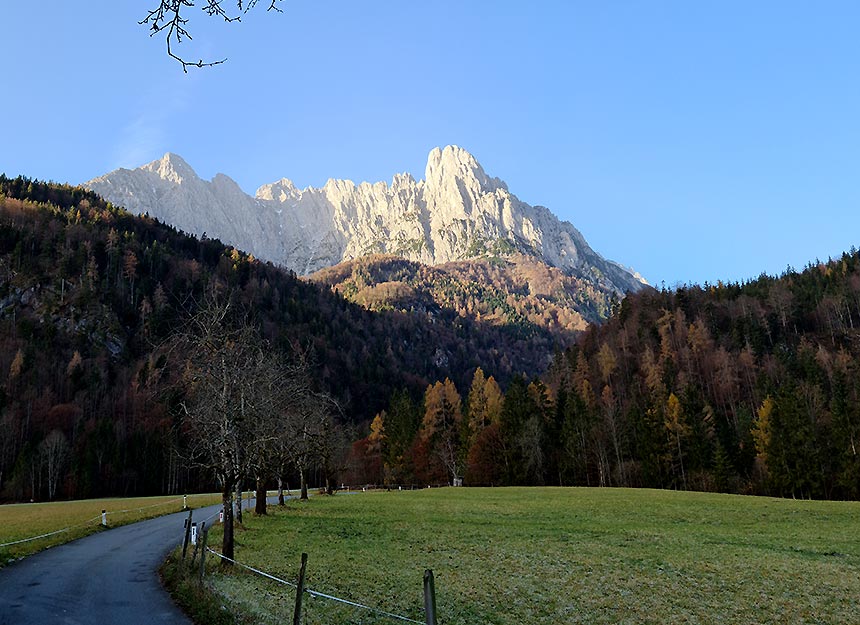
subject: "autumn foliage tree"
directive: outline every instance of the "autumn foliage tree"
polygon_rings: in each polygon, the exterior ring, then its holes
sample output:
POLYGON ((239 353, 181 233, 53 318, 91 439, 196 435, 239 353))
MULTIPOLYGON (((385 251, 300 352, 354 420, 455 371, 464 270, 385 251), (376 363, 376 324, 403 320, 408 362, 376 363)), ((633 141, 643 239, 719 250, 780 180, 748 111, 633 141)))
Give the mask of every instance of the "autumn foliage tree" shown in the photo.
MULTIPOLYGON (((713 490, 798 497, 860 498, 860 259, 854 250, 833 261, 812 264, 800 273, 789 268, 781 277, 763 276, 745 283, 678 287, 673 290, 647 290, 624 299, 606 324, 590 326, 570 349, 557 352, 544 376, 530 380, 515 377, 495 393, 483 369, 475 369, 465 407, 466 484, 551 484, 597 486, 635 486, 713 490), (501 402, 489 402, 490 395, 501 398, 501 402)), ((439 412, 442 381, 427 389, 425 421, 439 412)), ((413 460, 425 462, 430 437, 419 435, 412 450, 413 460)))
POLYGON ((440 462, 452 483, 461 479, 464 473, 467 450, 461 397, 452 381, 446 378, 444 382, 438 382, 427 387, 424 398, 425 411, 419 435, 421 443, 426 446, 430 456, 428 463, 440 462))

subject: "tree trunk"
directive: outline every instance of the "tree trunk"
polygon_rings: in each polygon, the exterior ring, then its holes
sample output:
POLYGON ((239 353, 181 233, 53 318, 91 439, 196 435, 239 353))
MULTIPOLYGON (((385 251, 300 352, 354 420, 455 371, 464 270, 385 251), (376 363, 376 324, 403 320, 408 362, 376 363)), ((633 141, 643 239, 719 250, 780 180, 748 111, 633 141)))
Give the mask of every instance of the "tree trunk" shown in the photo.
POLYGON ((30 481, 31 489, 31 496, 30 501, 33 502, 36 500, 36 489, 35 485, 36 475, 35 461, 31 461, 30 481))
POLYGON ((306 478, 305 474, 304 469, 300 467, 299 469, 301 484, 301 491, 300 500, 308 500, 308 492, 306 478))
POLYGON ((627 486, 626 475, 625 477, 624 469, 618 436, 615 418, 614 414, 610 419, 610 426, 614 451, 616 456, 619 478, 619 486, 627 486))
POLYGON ((243 521, 242 514, 243 514, 242 507, 242 494, 241 480, 236 486, 235 496, 236 506, 236 522, 242 525, 243 521))
MULTIPOLYGON (((233 499, 232 486, 225 482, 222 492, 222 504, 224 516, 222 548, 222 553, 225 557, 234 559, 234 534, 233 511, 233 499)), ((231 566, 232 562, 222 559, 221 562, 223 566, 231 566)))
POLYGON ((678 433, 676 436, 677 440, 679 456, 679 460, 684 490, 687 490, 687 486, 684 468, 683 463, 681 447, 680 436, 678 433))
POLYGON ((265 480, 260 477, 256 477, 256 493, 255 514, 260 515, 267 515, 267 493, 265 480))
POLYGON ((283 482, 282 478, 279 475, 277 479, 278 489, 278 506, 284 506, 285 504, 283 482))

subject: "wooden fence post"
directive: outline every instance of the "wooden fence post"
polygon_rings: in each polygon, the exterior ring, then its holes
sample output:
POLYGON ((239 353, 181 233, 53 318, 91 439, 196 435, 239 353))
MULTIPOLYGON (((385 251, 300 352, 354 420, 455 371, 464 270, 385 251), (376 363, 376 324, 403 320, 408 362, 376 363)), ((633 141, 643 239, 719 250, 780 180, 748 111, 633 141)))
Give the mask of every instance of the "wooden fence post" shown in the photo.
POLYGON ((189 543, 191 529, 192 517, 192 512, 193 511, 189 510, 187 519, 185 522, 185 529, 183 542, 182 557, 183 562, 186 557, 187 548, 189 543))
POLYGON ((435 589, 434 576, 432 570, 426 569, 424 575, 424 601, 426 625, 436 625, 436 606, 435 589))
POLYGON ((293 625, 301 625, 302 599, 305 588, 305 574, 308 555, 305 553, 301 553, 301 567, 297 586, 296 595, 295 611, 294 612, 293 625))
POLYGON ((201 556, 200 560, 199 579, 202 584, 205 568, 205 561, 208 538, 208 533, 209 529, 205 527, 205 522, 202 523, 203 529, 201 556))

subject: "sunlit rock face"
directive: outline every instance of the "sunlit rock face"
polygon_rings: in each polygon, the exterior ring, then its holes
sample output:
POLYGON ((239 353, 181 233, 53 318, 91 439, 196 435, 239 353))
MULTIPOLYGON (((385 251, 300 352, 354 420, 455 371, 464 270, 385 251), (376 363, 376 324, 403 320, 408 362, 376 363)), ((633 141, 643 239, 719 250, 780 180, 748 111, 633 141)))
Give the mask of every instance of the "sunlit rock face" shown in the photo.
POLYGON ((304 275, 348 260, 375 253, 391 254, 433 265, 451 261, 515 254, 528 254, 567 272, 603 283, 619 293, 641 289, 644 282, 637 274, 595 253, 572 223, 559 221, 546 207, 527 205, 510 192, 504 182, 488 175, 470 152, 456 146, 432 149, 428 157, 424 180, 416 180, 409 174, 395 174, 390 184, 329 180, 323 187, 299 189, 287 178, 259 187, 254 197, 245 194, 232 179, 220 173, 210 181, 201 180, 183 159, 173 153, 134 170, 120 169, 84 184, 107 199, 137 214, 145 213, 186 232, 220 240, 304 275))

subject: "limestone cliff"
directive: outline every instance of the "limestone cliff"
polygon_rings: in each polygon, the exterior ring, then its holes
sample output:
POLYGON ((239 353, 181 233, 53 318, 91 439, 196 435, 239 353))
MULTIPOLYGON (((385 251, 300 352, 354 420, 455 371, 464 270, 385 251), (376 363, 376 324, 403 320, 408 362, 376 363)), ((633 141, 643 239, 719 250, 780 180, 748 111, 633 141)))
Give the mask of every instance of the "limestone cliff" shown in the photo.
POLYGON ((220 173, 209 182, 200 179, 186 162, 173 153, 134 170, 119 169, 85 184, 88 188, 135 213, 146 213, 189 233, 215 237, 303 275, 369 254, 390 254, 432 265, 477 258, 525 254, 619 294, 640 289, 645 283, 638 275, 596 253, 572 224, 558 220, 546 207, 527 205, 510 192, 503 181, 489 176, 470 153, 456 145, 430 151, 423 181, 417 181, 409 174, 396 174, 390 184, 329 180, 323 187, 299 189, 288 178, 261 186, 253 197, 246 194, 228 177, 220 173))

